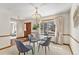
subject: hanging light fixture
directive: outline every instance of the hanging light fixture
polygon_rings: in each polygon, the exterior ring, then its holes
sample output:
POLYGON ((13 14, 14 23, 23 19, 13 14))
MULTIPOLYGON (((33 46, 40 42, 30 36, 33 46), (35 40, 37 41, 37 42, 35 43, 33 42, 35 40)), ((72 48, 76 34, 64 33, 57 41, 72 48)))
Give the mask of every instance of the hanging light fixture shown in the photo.
POLYGON ((38 30, 38 28, 41 29, 39 28, 40 24, 39 26, 40 22, 40 18, 42 17, 41 14, 38 13, 38 7, 42 6, 41 5, 37 6, 35 4, 31 4, 31 6, 35 8, 34 13, 32 15, 32 19, 35 20, 35 24, 33 25, 33 29, 36 30, 38 30))
POLYGON ((38 7, 35 7, 35 12, 36 13, 32 14, 32 18, 36 20, 36 22, 37 24, 39 19, 40 21, 41 16, 38 12, 38 7))

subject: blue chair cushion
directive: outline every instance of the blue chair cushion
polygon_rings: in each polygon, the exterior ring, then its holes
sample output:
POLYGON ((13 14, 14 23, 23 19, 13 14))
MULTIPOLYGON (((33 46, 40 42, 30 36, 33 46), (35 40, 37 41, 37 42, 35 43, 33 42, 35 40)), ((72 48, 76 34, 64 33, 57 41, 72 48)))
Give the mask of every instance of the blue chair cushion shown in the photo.
POLYGON ((27 52, 32 49, 32 46, 28 45, 25 46, 22 42, 17 40, 16 43, 17 47, 20 52, 27 52))
POLYGON ((26 45, 27 49, 32 49, 32 46, 28 45, 26 45))

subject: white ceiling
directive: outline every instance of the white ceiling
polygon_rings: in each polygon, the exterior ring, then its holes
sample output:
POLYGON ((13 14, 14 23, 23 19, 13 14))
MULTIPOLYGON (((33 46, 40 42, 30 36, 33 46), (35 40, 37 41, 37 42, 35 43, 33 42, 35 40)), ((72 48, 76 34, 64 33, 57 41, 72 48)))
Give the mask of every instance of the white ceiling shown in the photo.
POLYGON ((38 8, 39 15, 40 14, 43 16, 47 16, 52 15, 57 13, 64 12, 70 9, 72 4, 70 3, 40 3, 42 4, 37 3, 33 4, 35 3, 3 3, 5 4, 0 4, 0 8, 6 8, 8 10, 13 12, 14 13, 18 16, 23 17, 27 17, 27 18, 31 17, 34 12, 35 9, 34 8, 36 5, 38 8), (32 7, 32 5, 33 5, 33 6, 32 7))

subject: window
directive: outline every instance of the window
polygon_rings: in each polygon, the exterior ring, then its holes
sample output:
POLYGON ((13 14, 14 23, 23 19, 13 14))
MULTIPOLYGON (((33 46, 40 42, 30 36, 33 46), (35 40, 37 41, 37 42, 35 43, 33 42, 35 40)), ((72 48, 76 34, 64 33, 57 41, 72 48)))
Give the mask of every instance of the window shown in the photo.
POLYGON ((16 22, 10 22, 11 26, 11 33, 12 35, 16 35, 16 22))
POLYGON ((46 21, 48 22, 41 23, 41 33, 46 34, 47 34, 51 35, 55 33, 55 26, 54 21, 46 21))

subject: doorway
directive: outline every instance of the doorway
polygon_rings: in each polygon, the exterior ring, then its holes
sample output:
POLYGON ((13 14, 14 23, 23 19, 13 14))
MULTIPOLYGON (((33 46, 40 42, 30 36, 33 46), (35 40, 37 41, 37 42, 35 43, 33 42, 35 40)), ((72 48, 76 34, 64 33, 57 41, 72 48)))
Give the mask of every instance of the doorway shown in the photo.
POLYGON ((25 23, 24 24, 24 37, 28 37, 28 34, 31 34, 31 22, 27 22, 25 23))

